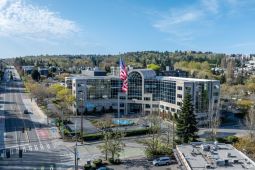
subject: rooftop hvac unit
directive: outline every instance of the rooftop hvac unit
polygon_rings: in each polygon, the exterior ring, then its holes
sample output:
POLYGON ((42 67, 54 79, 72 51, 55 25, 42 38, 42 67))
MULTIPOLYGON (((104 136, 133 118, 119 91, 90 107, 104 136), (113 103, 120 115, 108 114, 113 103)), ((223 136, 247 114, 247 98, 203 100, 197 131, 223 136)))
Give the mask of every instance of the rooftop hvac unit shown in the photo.
POLYGON ((239 163, 239 160, 238 159, 234 159, 233 162, 235 164, 239 163))
POLYGON ((212 169, 213 168, 210 164, 206 164, 205 167, 205 169, 212 169))
POLYGON ((217 160, 216 163, 218 166, 224 166, 225 165, 225 161, 223 160, 217 160))

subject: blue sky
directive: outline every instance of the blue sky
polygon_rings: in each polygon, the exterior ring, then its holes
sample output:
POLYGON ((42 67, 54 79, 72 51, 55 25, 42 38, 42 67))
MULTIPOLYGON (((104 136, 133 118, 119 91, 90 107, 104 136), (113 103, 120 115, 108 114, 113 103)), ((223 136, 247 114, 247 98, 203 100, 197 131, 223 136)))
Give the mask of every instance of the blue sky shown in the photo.
POLYGON ((245 53, 243 54, 255 53, 255 0, 249 0, 154 0, 46 0, 0 0, 0 57, 12 57, 28 55, 53 54, 116 54, 131 51, 156 50, 160 51, 193 50, 208 51, 228 53, 245 53))

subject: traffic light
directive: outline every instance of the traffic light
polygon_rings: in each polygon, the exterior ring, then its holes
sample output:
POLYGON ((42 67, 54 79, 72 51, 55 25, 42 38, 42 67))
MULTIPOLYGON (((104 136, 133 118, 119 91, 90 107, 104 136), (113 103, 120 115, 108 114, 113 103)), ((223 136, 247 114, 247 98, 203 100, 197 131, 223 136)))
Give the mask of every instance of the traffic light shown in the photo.
POLYGON ((10 149, 7 149, 6 152, 6 158, 10 158, 10 149))
POLYGON ((19 153, 19 158, 22 158, 22 154, 23 152, 20 148, 19 153))

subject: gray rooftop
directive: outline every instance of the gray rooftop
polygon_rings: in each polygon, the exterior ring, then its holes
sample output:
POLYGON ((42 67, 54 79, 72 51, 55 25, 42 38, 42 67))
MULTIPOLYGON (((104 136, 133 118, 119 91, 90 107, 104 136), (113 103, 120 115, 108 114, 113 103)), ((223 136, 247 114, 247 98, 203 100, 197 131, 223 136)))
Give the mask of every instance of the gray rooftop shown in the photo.
POLYGON ((183 156, 188 164, 189 167, 193 170, 202 170, 206 169, 205 167, 209 165, 213 168, 210 169, 220 170, 224 170, 228 169, 233 170, 240 170, 244 169, 255 170, 255 163, 244 154, 233 147, 232 145, 228 144, 218 143, 220 144, 208 143, 203 143, 199 142, 197 143, 182 145, 177 145, 176 149, 177 151, 178 157, 182 157, 183 156), (203 149, 208 147, 209 145, 209 150, 203 149), (225 162, 227 160, 228 164, 226 166, 225 162))
POLYGON ((179 77, 164 76, 157 76, 157 79, 162 80, 166 80, 179 81, 194 82, 203 82, 207 81, 205 82, 213 81, 217 81, 219 80, 204 79, 191 78, 179 77))

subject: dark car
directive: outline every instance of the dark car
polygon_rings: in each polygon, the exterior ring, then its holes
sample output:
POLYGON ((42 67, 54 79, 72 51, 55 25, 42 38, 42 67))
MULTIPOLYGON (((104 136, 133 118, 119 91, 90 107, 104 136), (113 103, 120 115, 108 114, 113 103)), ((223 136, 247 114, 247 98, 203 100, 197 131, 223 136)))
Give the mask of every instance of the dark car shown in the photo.
POLYGON ((24 111, 24 114, 29 114, 28 110, 26 108, 24 111))

